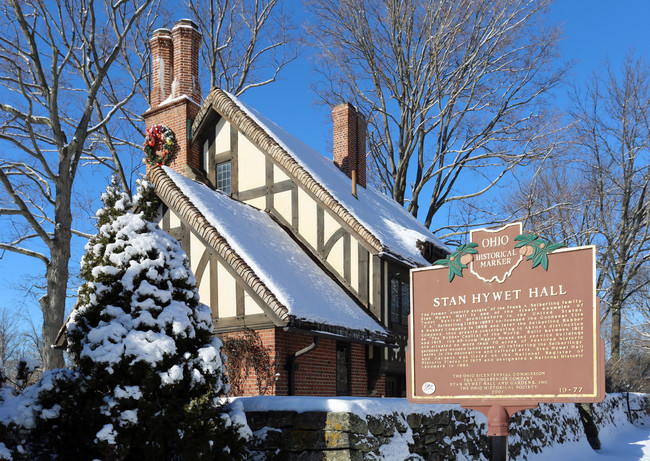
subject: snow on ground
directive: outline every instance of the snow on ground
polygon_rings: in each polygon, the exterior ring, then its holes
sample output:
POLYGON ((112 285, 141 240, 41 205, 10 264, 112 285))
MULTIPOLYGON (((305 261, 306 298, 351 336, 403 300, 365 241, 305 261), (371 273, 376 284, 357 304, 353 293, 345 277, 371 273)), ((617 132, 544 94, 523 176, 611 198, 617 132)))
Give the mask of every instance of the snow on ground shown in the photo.
POLYGON ((619 428, 601 439, 602 449, 597 451, 592 450, 586 440, 577 443, 557 445, 547 448, 540 454, 527 456, 528 461, 642 461, 650 461, 650 429, 642 429, 629 426, 619 428))

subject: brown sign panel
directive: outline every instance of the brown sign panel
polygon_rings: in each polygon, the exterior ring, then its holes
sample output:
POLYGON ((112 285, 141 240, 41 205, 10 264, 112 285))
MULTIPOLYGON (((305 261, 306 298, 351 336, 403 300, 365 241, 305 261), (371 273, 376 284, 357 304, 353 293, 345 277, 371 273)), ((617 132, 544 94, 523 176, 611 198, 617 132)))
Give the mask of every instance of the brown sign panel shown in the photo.
POLYGON ((521 224, 516 223, 497 230, 478 230, 471 233, 471 244, 460 247, 441 264, 411 271, 411 314, 409 318, 409 348, 407 354, 407 397, 413 403, 459 403, 465 406, 498 405, 534 406, 541 402, 594 402, 604 399, 604 344, 600 338, 600 319, 595 287, 595 247, 565 248, 531 235, 522 235, 521 224))

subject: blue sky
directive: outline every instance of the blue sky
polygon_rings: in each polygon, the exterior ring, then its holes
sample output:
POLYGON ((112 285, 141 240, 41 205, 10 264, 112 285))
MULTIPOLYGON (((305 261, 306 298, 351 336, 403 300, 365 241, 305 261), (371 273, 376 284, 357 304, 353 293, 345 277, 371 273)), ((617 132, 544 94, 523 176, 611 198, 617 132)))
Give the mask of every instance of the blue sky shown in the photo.
MULTIPOLYGON (((627 51, 633 48, 639 53, 646 54, 650 43, 650 29, 647 24, 650 13, 650 0, 558 0, 552 7, 551 20, 564 25, 564 38, 560 45, 563 61, 575 61, 571 77, 577 83, 584 81, 607 56, 615 66, 619 64, 627 51)), ((310 67, 307 48, 304 54, 287 68, 279 81, 268 87, 251 90, 242 97, 244 101, 275 122, 322 153, 327 154, 331 141, 331 118, 328 110, 314 103, 314 97, 310 90, 310 67)), ((44 270, 42 264, 33 263, 31 259, 6 252, 2 256, 0 251, 0 307, 12 308, 18 305, 25 295, 22 291, 10 289, 8 285, 27 273, 44 270)), ((35 319, 36 324, 40 325, 40 311, 36 301, 31 301, 30 312, 35 319)), ((304 17, 305 13, 299 2, 295 1, 288 4, 295 9, 295 17, 304 17)), ((566 99, 562 90, 557 95, 557 104, 562 105, 566 99)), ((83 250, 78 248, 73 253, 78 260, 83 250)))
MULTIPOLYGON (((560 48, 562 60, 575 62, 570 78, 578 82, 583 81, 607 56, 615 66, 632 46, 637 52, 646 53, 650 44, 650 29, 647 24, 650 19, 650 0, 557 0, 551 7, 551 20, 564 26, 564 36, 560 48)), ((330 147, 331 119, 328 110, 314 103, 314 96, 310 90, 309 49, 305 54, 290 66, 279 81, 270 86, 252 90, 244 95, 242 99, 263 114, 325 155, 330 147)), ((559 104, 563 104, 565 94, 563 89, 557 96, 559 104)), ((295 6, 300 15, 304 14, 301 6, 295 6)))

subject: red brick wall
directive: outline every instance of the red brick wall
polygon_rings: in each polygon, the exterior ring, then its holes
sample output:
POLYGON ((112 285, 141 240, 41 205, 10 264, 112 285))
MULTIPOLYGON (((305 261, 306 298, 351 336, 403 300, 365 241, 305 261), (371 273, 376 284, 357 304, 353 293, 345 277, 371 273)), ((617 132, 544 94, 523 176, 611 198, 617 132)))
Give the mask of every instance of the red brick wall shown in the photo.
POLYGON ((368 396, 368 383, 365 356, 366 358, 366 345, 358 344, 353 343, 351 346, 351 367, 352 371, 351 378, 351 396, 368 396))
MULTIPOLYGON (((295 395, 324 396, 336 396, 336 340, 328 338, 320 338, 317 348, 303 355, 296 359, 297 369, 294 376, 295 395)), ((284 331, 279 329, 256 330, 263 343, 275 361, 275 373, 279 373, 274 384, 266 395, 289 395, 288 373, 286 366, 289 356, 313 343, 313 337, 284 331)), ((369 396, 365 356, 365 346, 360 344, 351 344, 351 396, 369 396)), ((252 372, 247 378, 243 395, 259 395, 256 377, 252 372)), ((376 392, 370 395, 380 397, 385 395, 385 383, 383 375, 375 386, 376 392)), ((238 334, 236 333, 224 333, 222 338, 238 334)))
MULTIPOLYGON (((263 330, 256 330, 256 332, 260 337, 271 358, 272 362, 273 362, 276 355, 275 340, 275 329, 267 329, 263 330)), ((243 385, 244 389, 243 393, 237 395, 247 395, 245 396, 259 395, 258 385, 255 373, 251 371, 247 376, 243 385)), ((269 386, 265 395, 276 395, 276 383, 269 383, 269 386)), ((238 335, 237 331, 232 333, 225 333, 218 336, 223 338, 234 337, 238 335)), ((235 395, 234 394, 231 389, 231 395, 235 395)))

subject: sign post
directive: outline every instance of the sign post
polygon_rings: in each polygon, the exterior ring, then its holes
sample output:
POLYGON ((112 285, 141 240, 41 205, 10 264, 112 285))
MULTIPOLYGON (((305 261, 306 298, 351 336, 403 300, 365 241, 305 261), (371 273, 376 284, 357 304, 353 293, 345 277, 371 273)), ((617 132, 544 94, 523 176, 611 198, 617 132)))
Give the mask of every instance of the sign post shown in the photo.
POLYGON ((409 317, 409 347, 407 355, 407 397, 411 403, 459 403, 464 407, 482 412, 488 419, 488 431, 492 444, 492 459, 506 459, 509 418, 517 411, 534 408, 540 403, 595 402, 604 399, 604 343, 600 337, 600 317, 595 288, 595 246, 567 248, 523 232, 520 222, 494 230, 483 229, 470 232, 470 244, 460 246, 455 252, 430 267, 411 270, 411 313, 409 317))

